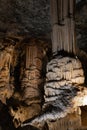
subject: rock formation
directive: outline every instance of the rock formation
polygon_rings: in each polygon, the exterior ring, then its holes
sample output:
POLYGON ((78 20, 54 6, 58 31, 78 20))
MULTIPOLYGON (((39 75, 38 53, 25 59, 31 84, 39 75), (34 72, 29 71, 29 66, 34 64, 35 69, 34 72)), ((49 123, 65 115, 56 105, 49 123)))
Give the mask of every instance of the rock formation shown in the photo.
MULTIPOLYGON (((76 121, 80 124, 80 120, 79 116, 80 112, 79 106, 87 105, 86 98, 87 100, 87 89, 84 84, 85 80, 86 80, 84 75, 87 71, 83 72, 83 68, 81 63, 77 56, 69 56, 73 53, 76 54, 75 31, 74 32, 75 26, 75 18, 74 14, 75 0, 51 0, 51 21, 50 18, 50 4, 49 0, 44 1, 44 0, 40 1, 40 0, 35 1, 29 0, 25 1, 19 0, 14 1, 8 0, 0 0, 0 17, 1 15, 0 24, 0 69, 0 101, 9 109, 9 113, 12 117, 15 128, 16 127, 20 126, 31 129, 31 127, 26 125, 32 125, 37 127, 42 130, 46 129, 55 130, 62 128, 67 130, 68 128, 72 129, 72 125, 70 125, 75 123, 74 127, 78 129, 76 121), (49 44, 44 44, 47 43, 39 39, 39 40, 29 37, 35 37, 51 39, 52 41, 52 48, 51 43, 49 44), (53 58, 52 53, 47 57, 47 51, 49 45, 53 52, 53 58), (72 114, 74 112, 78 113, 77 120, 73 119, 72 114), (52 26, 52 37, 50 37, 51 29, 50 22, 52 26), (64 51, 68 51, 68 55, 62 55, 65 53, 64 51), (64 121, 65 117, 66 117, 67 121, 64 121), (70 124, 68 126, 68 119, 70 124), (49 62, 48 59, 52 59, 49 62), (68 116, 71 117, 71 119, 67 117, 68 116)), ((76 25, 77 29, 78 36, 77 38, 79 47, 87 51, 86 47, 84 47, 84 38, 86 43, 86 31, 85 26, 87 29, 87 21, 86 14, 87 16, 86 10, 87 4, 87 0, 78 0, 77 5, 76 25)), ((85 59, 86 54, 82 52, 78 52, 82 59, 85 59)))
POLYGON ((74 13, 75 1, 73 0, 65 0, 67 1, 61 0, 53 0, 51 1, 51 5, 52 27, 52 46, 53 58, 47 65, 46 82, 44 86, 44 99, 45 101, 42 107, 42 113, 34 119, 31 122, 22 124, 22 126, 25 126, 30 124, 35 125, 39 127, 43 126, 45 122, 59 119, 64 117, 69 113, 75 112, 79 106, 86 105, 87 105, 87 104, 84 100, 86 99, 87 95, 87 88, 83 86, 84 82, 84 74, 82 66, 77 56, 69 57, 70 53, 76 55, 76 51, 75 36, 75 18, 74 13), (59 50, 60 52, 63 50, 69 53, 69 55, 65 56, 59 54, 59 50))
POLYGON ((65 0, 67 1, 61 0, 51 0, 51 15, 52 31, 52 48, 54 56, 56 54, 57 54, 58 51, 62 50, 72 53, 76 54, 76 50, 75 37, 75 18, 74 13, 75 1, 73 0, 65 0))
POLYGON ((9 43, 5 43, 1 42, 0 45, 1 49, 0 47, 0 100, 4 103, 6 103, 6 99, 8 99, 12 96, 14 89, 14 79, 15 78, 11 77, 11 69, 14 53, 14 45, 13 45, 9 43))
MULTIPOLYGON (((24 53, 21 58, 20 71, 20 78, 19 76, 20 84, 20 91, 16 91, 13 96, 14 100, 16 100, 20 103, 19 104, 15 104, 16 108, 15 110, 14 107, 11 106, 10 109, 10 114, 14 117, 13 120, 14 123, 17 128, 21 123, 22 123, 28 119, 34 118, 36 116, 40 114, 43 100, 43 84, 44 80, 43 71, 43 67, 45 67, 44 61, 44 59, 46 63, 46 56, 47 48, 46 43, 40 43, 43 41, 35 40, 37 41, 33 40, 34 39, 30 40, 29 44, 24 44, 24 53), (44 46, 41 46, 42 45, 44 46)), ((44 70, 45 72, 45 69, 44 70)))
POLYGON ((87 101, 86 103, 85 100, 87 97, 87 88, 83 86, 84 82, 84 74, 81 63, 78 58, 68 57, 66 56, 64 57, 60 55, 51 60, 47 65, 46 84, 45 82, 44 89, 44 99, 45 101, 42 108, 42 112, 41 115, 36 117, 35 119, 28 123, 23 124, 22 126, 25 126, 31 124, 40 127, 46 122, 54 121, 60 119, 64 117, 69 113, 77 112, 79 106, 82 106, 87 105, 87 101))

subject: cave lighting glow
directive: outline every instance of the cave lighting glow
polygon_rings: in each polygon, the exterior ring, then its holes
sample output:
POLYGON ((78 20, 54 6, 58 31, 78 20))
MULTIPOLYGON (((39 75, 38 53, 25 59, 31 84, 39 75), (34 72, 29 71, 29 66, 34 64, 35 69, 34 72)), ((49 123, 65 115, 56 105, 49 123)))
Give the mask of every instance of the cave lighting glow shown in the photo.
POLYGON ((83 101, 83 105, 87 105, 87 94, 85 97, 84 95, 83 101))

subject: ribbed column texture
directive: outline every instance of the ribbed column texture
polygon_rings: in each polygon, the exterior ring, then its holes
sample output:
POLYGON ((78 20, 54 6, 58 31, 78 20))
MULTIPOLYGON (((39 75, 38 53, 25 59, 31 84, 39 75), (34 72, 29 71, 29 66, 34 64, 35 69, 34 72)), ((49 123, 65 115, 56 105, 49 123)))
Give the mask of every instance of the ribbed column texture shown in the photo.
POLYGON ((51 0, 51 13, 52 29, 52 50, 54 55, 59 51, 63 50, 69 52, 69 53, 73 53, 76 54, 76 50, 75 35, 75 28, 74 13, 75 1, 73 0, 51 0))

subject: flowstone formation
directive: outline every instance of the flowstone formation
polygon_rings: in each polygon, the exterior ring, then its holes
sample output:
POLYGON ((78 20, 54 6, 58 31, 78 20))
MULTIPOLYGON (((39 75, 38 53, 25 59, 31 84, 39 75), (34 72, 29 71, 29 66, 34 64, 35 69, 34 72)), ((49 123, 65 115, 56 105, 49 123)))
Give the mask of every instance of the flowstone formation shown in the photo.
POLYGON ((53 110, 53 118, 51 114, 51 117, 54 119, 59 118, 64 116, 71 111, 73 111, 77 106, 84 105, 83 100, 84 96, 86 96, 87 92, 86 87, 85 89, 82 85, 84 84, 84 74, 81 63, 78 58, 67 57, 59 56, 49 62, 47 66, 47 70, 46 79, 47 77, 46 83, 44 87, 45 91, 45 97, 44 95, 45 101, 44 107, 49 106, 51 105, 53 110), (82 100, 79 100, 80 99, 78 98, 82 98, 82 100), (84 90, 81 92, 82 88, 84 90), (75 99, 79 99, 77 100, 75 99), (58 110, 58 114, 57 112, 58 110))
POLYGON ((79 59, 74 57, 65 56, 59 55, 52 59, 47 65, 46 82, 44 86, 44 99, 45 101, 42 108, 42 114, 38 116, 33 120, 31 122, 22 124, 22 126, 25 126, 31 124, 35 126, 38 126, 39 128, 43 126, 45 122, 48 122, 49 125, 50 121, 54 121, 66 117, 64 116, 68 116, 66 115, 70 113, 77 112, 79 115, 81 111, 80 112, 79 106, 82 106, 87 105, 87 104, 85 101, 85 100, 87 97, 87 88, 85 87, 84 86, 84 79, 85 81, 82 65, 79 59))
POLYGON ((43 88, 44 78, 43 74, 45 71, 46 62, 47 58, 46 53, 48 49, 47 50, 47 45, 45 42, 43 46, 43 41, 33 39, 29 41, 29 44, 24 43, 24 47, 23 45, 24 50, 23 50, 24 52, 22 56, 21 55, 20 72, 19 78, 20 82, 20 86, 19 91, 15 91, 12 98, 16 101, 14 105, 10 107, 10 113, 13 118, 13 120, 15 127, 16 127, 20 126, 23 122, 29 119, 31 119, 40 114, 42 106, 43 100, 43 88), (14 107, 15 105, 15 109, 14 107))

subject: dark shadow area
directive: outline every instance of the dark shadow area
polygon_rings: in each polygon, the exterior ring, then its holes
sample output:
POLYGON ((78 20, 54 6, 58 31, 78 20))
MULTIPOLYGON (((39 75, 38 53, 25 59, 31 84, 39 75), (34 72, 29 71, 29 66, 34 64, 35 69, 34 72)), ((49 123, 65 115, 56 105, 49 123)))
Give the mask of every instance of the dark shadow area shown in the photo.
POLYGON ((82 126, 83 126, 87 127, 87 106, 81 106, 81 120, 82 126))
POLYGON ((13 124, 12 119, 12 118, 9 113, 9 111, 7 107, 8 106, 3 105, 2 109, 0 111, 0 125, 2 128, 2 130, 16 130, 16 129, 13 124))
MULTIPOLYGON (((39 129, 30 125, 26 126, 17 128, 17 130, 39 130, 39 129)), ((46 130, 45 128, 44 130, 46 130)))

